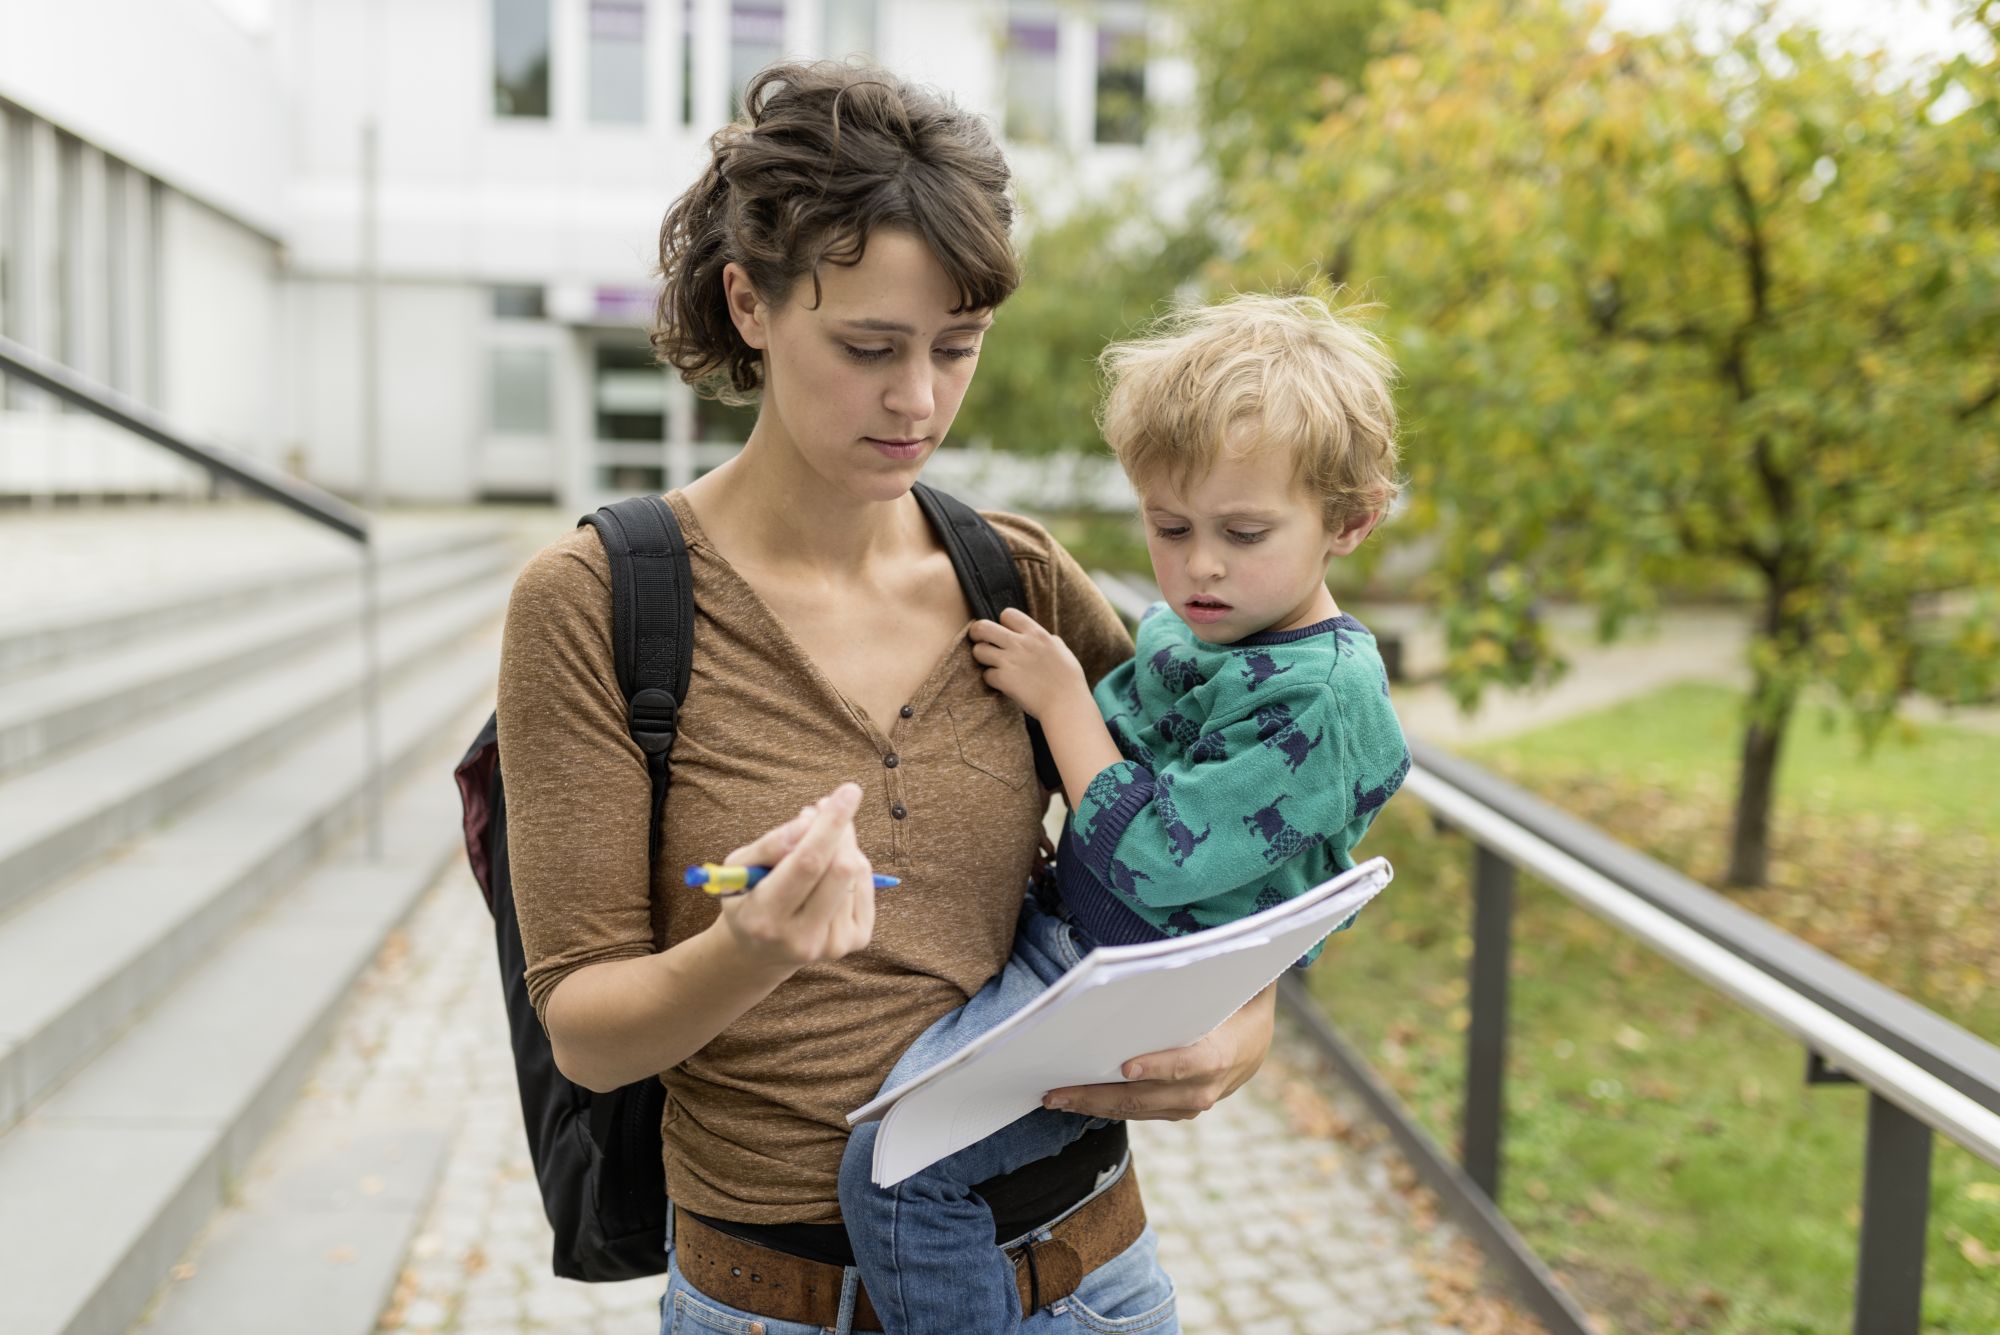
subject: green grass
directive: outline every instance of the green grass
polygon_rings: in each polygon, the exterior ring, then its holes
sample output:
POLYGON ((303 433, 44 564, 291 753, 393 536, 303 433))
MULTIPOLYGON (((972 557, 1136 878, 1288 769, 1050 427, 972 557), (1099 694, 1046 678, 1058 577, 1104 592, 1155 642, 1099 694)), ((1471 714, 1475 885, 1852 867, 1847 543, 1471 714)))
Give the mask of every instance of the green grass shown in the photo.
MULTIPOLYGON (((1894 727, 1870 752, 1862 752, 1854 730, 1819 709, 1800 709, 1786 735, 1777 786, 1786 811, 1858 816, 1887 811, 1930 830, 2000 832, 2000 737, 1947 726, 1902 724, 1894 727)), ((1524 772, 1548 765, 1717 792, 1734 788, 1741 732, 1741 696, 1718 686, 1686 684, 1512 740, 1471 750, 1472 757, 1524 772)))
MULTIPOLYGON (((1850 1329, 1867 1096, 1856 1087, 1805 1086, 1799 1046, 1541 884, 1524 879, 1517 903, 1502 1208, 1613 1332, 1813 1333, 1850 1329)), ((1990 909, 1996 898, 1994 796, 1973 776, 2000 774, 2000 739, 1926 729, 1861 761, 1851 740, 1806 724, 1796 732, 1781 785, 1773 886, 1738 899, 1993 1040, 2000 1033, 1990 909)), ((1435 830, 1421 805, 1407 796, 1391 804, 1362 850, 1391 857, 1398 880, 1310 976, 1327 1010, 1444 1144, 1456 1144, 1463 1061, 1470 846, 1435 830)), ((1726 690, 1681 688, 1482 751, 1477 757, 1704 880, 1722 866, 1737 703, 1726 690)), ((1934 1335, 1995 1335, 2000 1320, 2000 1171, 1941 1141, 1934 1166, 1924 1329, 1934 1335)))

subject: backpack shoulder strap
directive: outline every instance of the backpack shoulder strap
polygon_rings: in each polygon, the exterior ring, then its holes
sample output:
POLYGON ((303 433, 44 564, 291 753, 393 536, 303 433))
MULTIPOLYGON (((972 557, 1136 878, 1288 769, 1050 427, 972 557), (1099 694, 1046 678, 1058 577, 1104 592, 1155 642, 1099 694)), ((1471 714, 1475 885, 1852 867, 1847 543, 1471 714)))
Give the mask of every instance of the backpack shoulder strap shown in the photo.
POLYGON ((659 855, 659 826, 669 779, 669 754, 677 733, 678 709, 686 694, 691 673, 693 620, 692 575, 685 540, 670 505, 659 495, 644 495, 605 506, 578 522, 595 526, 610 560, 613 601, 613 645, 618 681, 627 701, 628 728, 645 755, 652 782, 652 817, 649 827, 649 863, 659 855))
MULTIPOLYGON (((950 495, 918 481, 912 490, 926 517, 946 547, 964 593, 977 618, 997 621, 1001 611, 1012 606, 1026 611, 1026 599, 1014 559, 1001 536, 976 510, 950 495)), ((1063 787, 1039 721, 1030 717, 1027 722, 1038 778, 1044 788, 1059 792, 1063 787)))

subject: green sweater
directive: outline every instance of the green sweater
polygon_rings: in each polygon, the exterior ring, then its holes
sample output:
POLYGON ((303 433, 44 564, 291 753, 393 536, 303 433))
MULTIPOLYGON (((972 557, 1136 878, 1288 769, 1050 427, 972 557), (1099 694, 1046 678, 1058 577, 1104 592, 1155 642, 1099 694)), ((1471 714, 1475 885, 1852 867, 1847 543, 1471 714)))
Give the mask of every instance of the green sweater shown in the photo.
POLYGON ((1141 619, 1135 657, 1102 678, 1093 697, 1125 759, 1098 773, 1065 828, 1057 865, 1060 890, 1075 919, 1099 944, 1130 943, 1221 925, 1280 903, 1354 865, 1352 850, 1407 773, 1411 759, 1388 695, 1388 679, 1372 634, 1346 614, 1294 631, 1260 633, 1223 646, 1204 643, 1163 604, 1154 604, 1141 619))

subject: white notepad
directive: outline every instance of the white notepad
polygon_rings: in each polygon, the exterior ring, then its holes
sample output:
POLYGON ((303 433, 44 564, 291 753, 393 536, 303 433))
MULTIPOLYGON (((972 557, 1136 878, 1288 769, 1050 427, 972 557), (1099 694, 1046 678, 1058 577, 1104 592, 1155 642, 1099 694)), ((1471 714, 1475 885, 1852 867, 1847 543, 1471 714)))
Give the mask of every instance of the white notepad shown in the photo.
POLYGON ((1186 1045, 1209 1033, 1380 892, 1393 876, 1388 862, 1379 856, 1276 907, 1197 934, 1135 945, 1099 947, 1022 1010, 941 1062, 848 1114, 850 1125, 882 1118, 874 1153, 873 1178, 877 1185, 890 1186, 1038 1108, 1047 1090, 1075 1085, 1123 1082, 1120 1066, 1135 1056, 1186 1045))

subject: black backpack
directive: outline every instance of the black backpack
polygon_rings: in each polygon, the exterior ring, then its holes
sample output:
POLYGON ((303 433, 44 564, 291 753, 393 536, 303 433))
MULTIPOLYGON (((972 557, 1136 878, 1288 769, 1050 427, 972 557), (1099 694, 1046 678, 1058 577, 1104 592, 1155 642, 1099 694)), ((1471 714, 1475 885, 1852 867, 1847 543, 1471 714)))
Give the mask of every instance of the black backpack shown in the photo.
MULTIPOLYGON (((557 1070, 548 1039, 529 1003, 508 862, 506 821, 495 717, 490 717, 455 769, 470 866, 492 914, 525 1128, 548 1220, 554 1229, 553 1271, 559 1277, 590 1282, 613 1282, 665 1273, 666 1199, 660 1130, 665 1097, 663 1084, 652 1076, 601 1095, 570 1082, 557 1070)), ((595 525, 610 559, 616 668, 632 734, 648 758, 653 804, 649 866, 656 860, 679 704, 686 694, 692 658, 692 578, 684 541, 672 510, 662 497, 648 495, 620 501, 578 521, 595 525)), ((920 483, 915 498, 947 550, 974 615, 994 620, 1005 607, 1026 607, 1017 571, 1004 541, 974 509, 920 483)), ((1060 780, 1037 723, 1027 722, 1043 787, 1059 790, 1060 780)))

